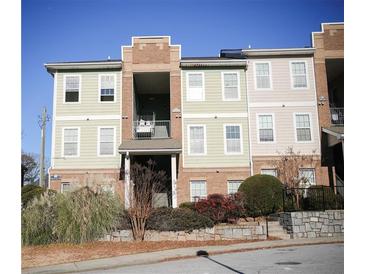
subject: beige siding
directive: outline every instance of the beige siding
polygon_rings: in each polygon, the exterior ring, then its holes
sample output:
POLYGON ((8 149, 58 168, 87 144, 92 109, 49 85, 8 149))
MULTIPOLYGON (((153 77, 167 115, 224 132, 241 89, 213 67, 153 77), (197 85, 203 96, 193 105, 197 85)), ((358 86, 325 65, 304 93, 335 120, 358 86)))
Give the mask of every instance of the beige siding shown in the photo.
POLYGON ((271 59, 250 59, 249 61, 247 73, 247 80, 249 100, 250 103, 265 102, 277 102, 282 103, 286 102, 309 101, 315 101, 315 84, 313 74, 313 58, 273 58, 271 59), (291 89, 291 80, 290 61, 296 61, 298 60, 303 60, 307 62, 308 73, 307 74, 309 84, 308 89, 291 89), (260 62, 267 61, 271 63, 272 79, 272 90, 255 90, 254 68, 255 69, 254 63, 258 61, 260 62))
POLYGON ((250 108, 250 120, 251 134, 252 156, 269 155, 278 155, 278 152, 284 152, 289 147, 293 147, 296 152, 299 151, 305 154, 311 154, 315 149, 316 154, 320 154, 319 138, 318 119, 315 107, 286 107, 284 108, 270 107, 264 108, 250 108), (257 114, 262 113, 274 113, 274 124, 275 138, 274 143, 258 143, 258 135, 257 114), (312 141, 307 143, 296 142, 296 134, 294 113, 309 113, 311 118, 311 125, 312 141))
POLYGON ((85 121, 78 121, 56 121, 55 136, 55 155, 51 155, 54 157, 54 168, 59 169, 68 168, 72 169, 93 168, 120 168, 120 155, 118 152, 118 148, 120 144, 120 120, 107 120, 85 121), (66 158, 62 157, 62 151, 63 143, 62 145, 63 127, 80 127, 80 156, 76 158, 66 158), (115 156, 107 156, 99 157, 97 156, 98 136, 98 127, 102 126, 106 126, 115 127, 115 141, 116 139, 115 148, 115 156))
POLYGON ((206 113, 227 112, 234 113, 243 112, 247 112, 246 90, 245 73, 243 69, 223 69, 219 70, 186 70, 182 71, 182 82, 183 98, 182 96, 183 104, 183 113, 206 113), (205 101, 187 101, 187 72, 204 72, 205 90, 205 101), (222 94, 222 72, 239 72, 240 84, 240 101, 223 101, 222 94))
POLYGON ((210 168, 214 167, 218 168, 229 167, 247 167, 249 164, 249 154, 248 127, 247 118, 220 118, 216 119, 212 118, 195 118, 191 119, 184 119, 183 125, 184 127, 184 144, 183 146, 184 168, 210 168), (199 156, 188 155, 188 125, 194 125, 193 124, 206 125, 206 149, 207 147, 206 155, 199 156), (243 153, 240 155, 225 155, 224 148, 224 132, 223 125, 225 124, 240 124, 242 132, 242 147, 243 153))
POLYGON ((92 114, 93 115, 105 115, 120 114, 120 102, 121 96, 120 92, 121 88, 120 85, 121 71, 93 71, 91 72, 77 72, 73 73, 69 72, 68 73, 58 72, 56 75, 57 79, 56 94, 56 105, 55 114, 58 116, 71 116, 92 114), (99 103, 99 74, 112 74, 116 76, 116 101, 112 103, 99 103), (74 75, 81 75, 81 88, 80 95, 81 103, 77 104, 64 103, 64 79, 65 75, 74 75))

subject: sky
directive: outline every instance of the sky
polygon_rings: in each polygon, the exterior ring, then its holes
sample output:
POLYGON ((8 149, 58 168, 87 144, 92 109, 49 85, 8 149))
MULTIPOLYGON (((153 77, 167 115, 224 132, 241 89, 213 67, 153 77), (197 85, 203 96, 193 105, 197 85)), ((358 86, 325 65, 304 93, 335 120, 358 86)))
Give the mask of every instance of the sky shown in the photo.
MULTIPOLYGON (((46 62, 62 61, 98 60, 105 59, 109 56, 113 59, 120 59, 120 45, 130 45, 132 36, 149 35, 170 35, 172 44, 182 44, 182 57, 205 56, 218 56, 221 48, 246 48, 250 45, 254 48, 279 48, 311 46, 311 32, 320 30, 321 22, 344 22, 344 0, 171 0, 22 0, 22 50, 22 108, 22 150, 31 153, 40 153, 40 129, 38 125, 38 119, 43 107, 47 108, 49 116, 52 117, 53 79, 43 66, 46 62)), ((50 159, 51 147, 51 120, 47 123, 46 142, 46 157, 50 159)))

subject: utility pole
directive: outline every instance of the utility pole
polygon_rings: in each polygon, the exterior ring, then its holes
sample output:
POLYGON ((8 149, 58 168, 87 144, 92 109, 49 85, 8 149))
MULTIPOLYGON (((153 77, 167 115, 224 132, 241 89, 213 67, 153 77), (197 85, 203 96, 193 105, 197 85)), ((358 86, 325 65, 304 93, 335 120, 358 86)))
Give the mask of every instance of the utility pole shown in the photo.
POLYGON ((41 129, 41 140, 40 159, 40 166, 39 185, 44 188, 45 188, 45 143, 46 127, 46 123, 48 120, 46 107, 44 107, 43 110, 42 115, 40 118, 39 125, 41 129))

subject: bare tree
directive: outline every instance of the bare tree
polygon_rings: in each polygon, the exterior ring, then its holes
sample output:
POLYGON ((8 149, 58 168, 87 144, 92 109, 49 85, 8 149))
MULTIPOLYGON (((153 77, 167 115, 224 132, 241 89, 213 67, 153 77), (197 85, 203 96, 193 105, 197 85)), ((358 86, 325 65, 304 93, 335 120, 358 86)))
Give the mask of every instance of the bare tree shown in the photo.
POLYGON ((294 193, 297 206, 299 206, 299 199, 301 194, 300 190, 295 188, 308 187, 308 179, 303 176, 300 176, 300 169, 305 168, 317 168, 319 164, 318 158, 315 154, 316 150, 312 151, 312 154, 301 154, 300 151, 295 152, 292 147, 288 147, 286 151, 282 153, 278 153, 279 157, 271 162, 272 166, 276 169, 278 174, 278 178, 282 181, 285 186, 289 188, 293 188, 294 193))
POLYGON ((37 158, 36 155, 30 153, 26 153, 22 152, 21 158, 22 178, 22 186, 24 182, 27 182, 33 184, 38 184, 39 178, 39 163, 37 158))
POLYGON ((143 241, 145 232, 146 222, 148 218, 151 214, 153 209, 154 194, 162 192, 164 190, 167 178, 165 171, 155 171, 155 164, 152 160, 148 160, 146 167, 137 163, 131 165, 130 173, 131 177, 131 188, 128 214, 131 222, 134 239, 137 241, 143 241))

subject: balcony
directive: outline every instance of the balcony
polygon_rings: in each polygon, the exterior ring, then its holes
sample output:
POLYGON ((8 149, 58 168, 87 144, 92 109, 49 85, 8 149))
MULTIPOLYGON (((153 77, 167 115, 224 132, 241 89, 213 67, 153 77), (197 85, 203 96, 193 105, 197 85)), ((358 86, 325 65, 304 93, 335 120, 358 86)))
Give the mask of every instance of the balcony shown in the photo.
POLYGON ((344 125, 344 108, 330 108, 331 116, 331 121, 332 125, 344 125))
POLYGON ((141 139, 145 140, 152 139, 157 139, 170 138, 170 131, 171 133, 170 124, 170 120, 144 120, 142 119, 138 121, 134 121, 133 126, 133 138, 136 139, 141 139))

